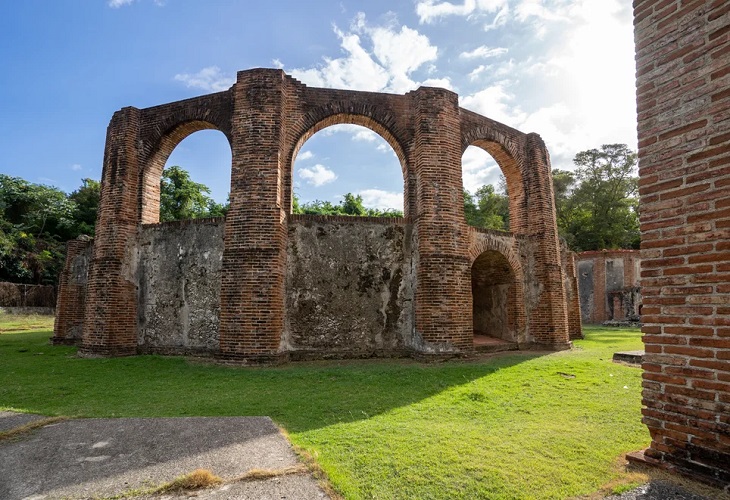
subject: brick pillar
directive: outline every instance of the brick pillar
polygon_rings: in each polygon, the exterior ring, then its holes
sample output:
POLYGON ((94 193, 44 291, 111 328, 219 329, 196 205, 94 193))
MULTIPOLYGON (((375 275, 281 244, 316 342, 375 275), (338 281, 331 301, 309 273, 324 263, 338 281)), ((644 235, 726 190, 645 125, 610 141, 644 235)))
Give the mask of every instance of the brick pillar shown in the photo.
POLYGON ((137 201, 138 187, 138 166, 137 141, 139 133, 140 110, 132 107, 127 107, 115 113, 108 127, 102 177, 102 191, 96 226, 94 247, 90 266, 82 343, 79 353, 89 355, 136 355, 137 335, 137 320, 136 287, 133 280, 129 250, 135 240, 138 221, 137 201))
POLYGON ((461 171, 461 150, 460 121, 457 95, 449 91, 435 88, 420 88, 411 94, 416 112, 415 135, 415 174, 417 185, 417 195, 415 224, 417 235, 417 282, 415 294, 415 329, 426 343, 425 351, 469 351, 473 349, 471 277, 467 228, 464 216, 461 171))
POLYGON ((88 261, 85 255, 94 240, 87 237, 83 239, 77 239, 67 242, 65 263, 59 278, 59 287, 55 314, 54 331, 51 341, 54 345, 63 344, 75 344, 80 341, 83 327, 86 298, 86 288, 88 280, 88 261))
POLYGON ((670 465, 727 486, 730 482, 730 119, 730 4, 727 0, 679 1, 642 0, 634 2, 634 30, 636 47, 638 132, 641 217, 641 281, 643 301, 642 331, 646 354, 643 365, 643 422, 647 425, 653 440, 645 455, 652 462, 670 465))
POLYGON ((565 254, 565 263, 564 267, 566 276, 566 292, 568 311, 568 327, 570 340, 579 339, 585 338, 582 331, 581 319, 580 300, 578 288, 578 279, 576 274, 575 259, 575 253, 570 251, 566 247, 564 252, 565 254))
POLYGON ((532 312, 529 322, 529 330, 535 344, 551 349, 565 349, 570 347, 568 331, 568 316, 567 299, 564 286, 564 272, 561 265, 561 259, 548 151, 539 135, 533 133, 526 135, 525 156, 526 163, 523 176, 528 214, 527 234, 538 242, 534 272, 535 276, 542 287, 537 306, 532 312))
POLYGON ((280 162, 280 142, 282 134, 283 86, 284 73, 279 70, 260 69, 239 72, 234 92, 234 109, 232 143, 231 205, 226 218, 221 285, 220 340, 219 358, 255 362, 277 361, 284 316, 284 286, 286 247, 286 211, 282 206, 282 166, 280 162))

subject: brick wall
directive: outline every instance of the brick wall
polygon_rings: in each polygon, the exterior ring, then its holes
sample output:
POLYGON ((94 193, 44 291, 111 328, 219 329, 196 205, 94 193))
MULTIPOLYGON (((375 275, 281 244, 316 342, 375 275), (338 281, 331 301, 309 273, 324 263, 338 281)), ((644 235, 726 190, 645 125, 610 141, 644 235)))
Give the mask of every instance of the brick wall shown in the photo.
POLYGON ((725 484, 730 483, 730 3, 726 0, 634 0, 634 14, 636 51, 642 254, 643 329, 646 352, 643 383, 644 419, 653 439, 645 458, 697 473, 725 484))
POLYGON ((67 242, 65 263, 59 278, 59 292, 57 302, 57 311, 54 324, 54 333, 50 341, 54 344, 78 344, 81 340, 83 329, 88 279, 88 274, 93 242, 92 238, 84 237, 67 242))
POLYGON ((402 165, 406 218, 413 229, 413 268, 416 276, 413 297, 412 348, 423 353, 467 354, 473 350, 472 267, 482 251, 502 251, 516 278, 510 294, 509 321, 525 343, 552 349, 569 348, 568 273, 562 264, 553 201, 549 155, 539 135, 520 132, 458 107, 458 96, 448 90, 425 87, 403 95, 310 88, 277 70, 256 69, 239 72, 237 82, 230 90, 146 109, 126 108, 115 113, 108 128, 96 238, 90 265, 81 353, 124 356, 138 351, 140 307, 137 281, 141 224, 157 222, 159 207, 159 179, 167 157, 181 140, 199 129, 217 129, 227 136, 232 151, 231 208, 225 220, 220 290, 220 358, 241 362, 274 361, 283 358, 282 336, 287 318, 285 277, 291 205, 292 165, 301 145, 317 131, 334 124, 351 123, 367 126, 391 144, 402 165), (505 174, 509 189, 513 234, 507 233, 510 245, 481 246, 486 240, 466 224, 463 211, 461 155, 472 144, 484 148, 496 159, 505 174))
POLYGON ((639 266, 641 262, 640 251, 634 250, 603 250, 581 252, 576 255, 578 274, 578 285, 581 304, 580 309, 583 323, 596 324, 614 320, 618 321, 627 319, 631 316, 637 316, 642 302, 639 286, 639 266))

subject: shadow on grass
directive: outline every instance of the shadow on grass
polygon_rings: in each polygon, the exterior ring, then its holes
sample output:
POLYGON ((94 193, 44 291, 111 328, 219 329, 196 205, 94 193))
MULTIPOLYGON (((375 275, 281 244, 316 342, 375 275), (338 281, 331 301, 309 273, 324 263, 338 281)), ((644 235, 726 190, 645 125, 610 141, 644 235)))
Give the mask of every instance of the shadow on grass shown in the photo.
POLYGON ((453 362, 426 364, 405 360, 376 360, 300 363, 270 368, 250 368, 228 367, 176 357, 146 356, 104 359, 82 359, 75 356, 76 348, 47 345, 48 331, 0 335, 0 407, 41 414, 92 417, 251 416, 267 415, 293 433, 365 419, 433 396, 451 387, 461 385, 537 357, 539 353, 522 353, 500 356, 481 362, 453 362))

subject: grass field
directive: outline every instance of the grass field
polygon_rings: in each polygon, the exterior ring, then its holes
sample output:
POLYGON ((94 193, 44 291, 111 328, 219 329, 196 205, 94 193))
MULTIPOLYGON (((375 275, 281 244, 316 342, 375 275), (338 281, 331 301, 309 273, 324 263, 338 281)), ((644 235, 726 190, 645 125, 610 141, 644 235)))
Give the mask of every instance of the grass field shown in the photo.
POLYGON ((619 464, 623 453, 648 446, 650 436, 640 420, 640 369, 611 363, 613 351, 642 349, 639 330, 586 328, 586 339, 576 342, 573 351, 548 354, 512 354, 478 361, 425 364, 399 360, 305 363, 273 368, 234 368, 170 357, 147 356, 109 359, 84 359, 75 357, 76 348, 48 345, 51 323, 30 322, 29 330, 17 331, 17 319, 0 316, 0 409, 78 417, 268 415, 287 431, 292 442, 315 458, 334 486, 345 498, 566 498, 593 494, 606 485, 620 486, 631 479, 619 464))

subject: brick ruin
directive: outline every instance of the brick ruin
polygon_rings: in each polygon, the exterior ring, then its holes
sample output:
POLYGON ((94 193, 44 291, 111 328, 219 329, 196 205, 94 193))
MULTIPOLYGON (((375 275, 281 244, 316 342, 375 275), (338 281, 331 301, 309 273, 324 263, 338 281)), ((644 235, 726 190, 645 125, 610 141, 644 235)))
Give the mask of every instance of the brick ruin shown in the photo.
POLYGON ((108 128, 95 241, 71 241, 61 279, 53 343, 79 343, 81 355, 117 356, 151 352, 208 354, 232 362, 255 363, 307 358, 411 355, 421 357, 462 355, 474 352, 475 331, 508 342, 516 348, 567 349, 581 331, 572 255, 561 247, 557 232, 548 151, 538 134, 526 134, 459 107, 457 94, 439 88, 422 88, 403 95, 309 88, 279 70, 256 69, 238 72, 236 84, 226 91, 145 109, 127 107, 115 113, 108 128), (316 132, 334 124, 357 124, 375 131, 389 143, 401 162, 404 185, 404 217, 392 219, 292 215, 292 166, 301 145, 316 132), (160 176, 169 154, 184 137, 203 129, 217 129, 226 135, 232 151, 230 210, 225 218, 159 223, 160 176), (512 232, 481 230, 466 225, 463 208, 461 156, 469 145, 481 147, 495 158, 506 177, 509 191, 512 232))
POLYGON ((595 324, 606 323, 610 324, 637 323, 640 319, 642 302, 640 284, 640 269, 641 259, 639 250, 602 250, 581 252, 575 255, 582 324, 595 324))
POLYGON ((730 485, 730 3, 726 0, 633 0, 636 53, 642 252, 643 331, 646 354, 643 366, 643 419, 653 438, 649 449, 633 457, 699 475, 723 485, 730 485))

